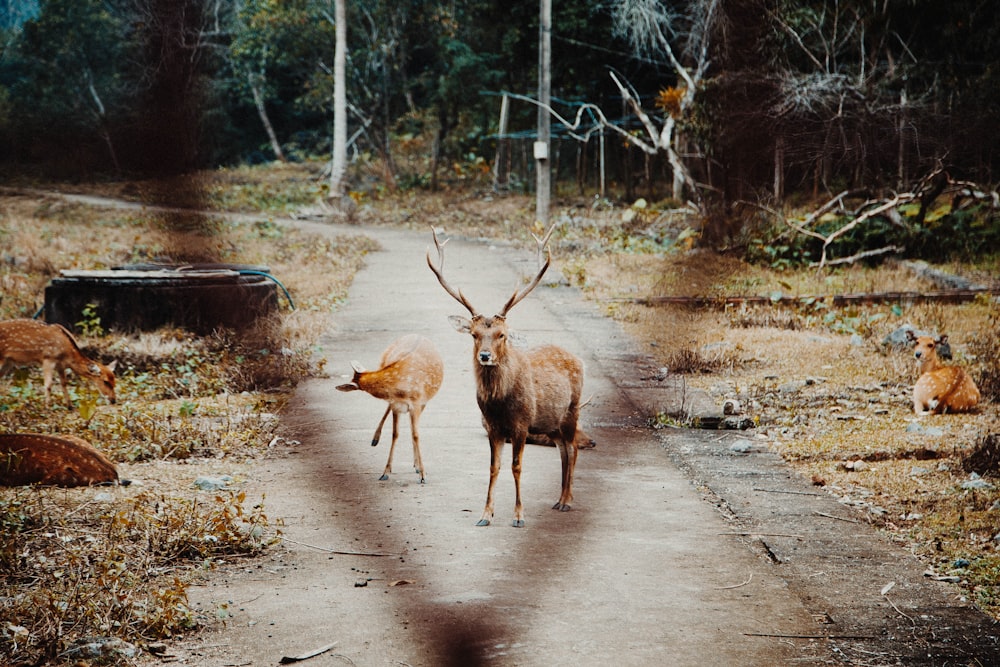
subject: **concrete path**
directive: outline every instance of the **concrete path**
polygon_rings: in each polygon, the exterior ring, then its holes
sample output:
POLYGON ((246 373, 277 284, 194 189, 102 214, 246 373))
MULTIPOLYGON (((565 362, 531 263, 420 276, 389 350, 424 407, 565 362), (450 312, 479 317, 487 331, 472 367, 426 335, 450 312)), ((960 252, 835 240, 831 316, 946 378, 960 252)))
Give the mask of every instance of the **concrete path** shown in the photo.
MULTIPOLYGON (((322 347, 330 377, 301 384, 283 424, 284 436, 296 439, 261 464, 245 487, 249 499, 266 493, 265 510, 286 540, 259 563, 213 575, 208 585, 191 589, 191 602, 205 612, 229 617, 224 626, 170 648, 179 663, 194 665, 276 665, 283 658, 334 644, 304 665, 500 665, 557 666, 907 664, 990 664, 996 656, 996 631, 989 619, 957 601, 955 589, 925 579, 918 564, 763 451, 738 456, 729 451, 729 434, 649 429, 647 417, 688 396, 672 381, 657 380, 654 366, 627 336, 572 289, 544 284, 510 312, 508 322, 532 344, 555 343, 577 354, 586 362, 585 396, 593 395, 580 420, 599 445, 579 454, 572 512, 551 510, 559 494, 560 462, 555 448, 528 445, 524 459, 525 528, 512 528, 513 496, 509 446, 498 484, 494 525, 476 528, 486 495, 490 453, 473 392, 471 337, 454 332, 446 317, 464 311, 438 284, 424 261, 431 234, 304 224, 314 230, 370 234, 384 249, 369 256, 322 347), (421 333, 435 342, 445 361, 445 383, 424 414, 420 427, 427 484, 413 472, 408 423, 403 424, 389 481, 378 481, 388 453, 389 426, 375 449, 368 444, 385 404, 360 392, 340 393, 333 388, 350 376, 350 359, 374 368, 384 346, 405 333, 421 333)), ((484 313, 493 314, 534 268, 533 251, 453 239, 447 246, 446 276, 484 313)))

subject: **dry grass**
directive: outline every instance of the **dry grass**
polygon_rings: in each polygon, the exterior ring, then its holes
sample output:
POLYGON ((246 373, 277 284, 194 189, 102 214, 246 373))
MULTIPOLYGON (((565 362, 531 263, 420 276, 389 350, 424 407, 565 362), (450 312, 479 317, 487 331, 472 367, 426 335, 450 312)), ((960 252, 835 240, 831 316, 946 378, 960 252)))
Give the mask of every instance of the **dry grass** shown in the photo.
POLYGON ((686 376, 687 384, 707 391, 719 403, 734 398, 759 425, 753 434, 806 476, 845 502, 867 509, 872 520, 894 540, 906 546, 940 576, 955 577, 974 602, 1000 619, 1000 471, 995 465, 983 474, 992 487, 980 489, 963 488, 971 477, 962 464, 983 447, 986 436, 1000 432, 1000 406, 988 399, 975 414, 917 418, 912 411, 911 392, 917 369, 908 350, 891 350, 881 344, 886 335, 904 323, 949 335, 956 362, 966 366, 982 386, 985 395, 996 397, 998 315, 1000 307, 985 300, 965 305, 883 305, 847 308, 819 306, 731 308, 727 311, 644 306, 620 299, 660 295, 768 294, 770 290, 813 295, 867 291, 917 291, 931 288, 903 271, 890 267, 874 270, 854 268, 831 275, 777 273, 693 254, 681 258, 600 256, 588 259, 587 291, 630 331, 661 363, 686 376), (724 359, 726 363, 691 368, 679 360, 706 355, 724 359), (712 270, 691 269, 693 258, 712 270), (672 276, 657 281, 656 274, 672 276))
MULTIPOLYGON (((57 401, 44 405, 39 369, 26 369, 2 380, 4 390, 0 405, 0 431, 62 433, 83 436, 114 460, 129 487, 78 489, 0 489, 0 664, 76 664, 71 647, 84 637, 111 637, 140 645, 196 627, 201 621, 186 605, 185 588, 202 572, 226 560, 254 556, 275 539, 277 527, 269 523, 262 499, 247 498, 238 491, 198 491, 191 486, 198 476, 230 475, 234 490, 274 439, 278 413, 293 386, 304 376, 322 372, 323 359, 315 347, 373 242, 362 238, 321 239, 267 222, 241 223, 189 214, 169 215, 88 207, 51 198, 22 196, 0 198, 0 319, 32 316, 42 307, 44 285, 62 269, 95 269, 151 260, 223 262, 266 265, 294 297, 296 307, 238 336, 227 333, 204 337, 169 329, 126 336, 115 332, 80 338, 86 354, 105 361, 117 359, 117 405, 108 405, 87 385, 73 381, 74 410, 57 401)), ((253 209, 277 187, 269 178, 266 188, 240 190, 255 193, 246 208, 253 209)), ((140 191, 148 185, 121 186, 122 191, 140 191)), ((127 659, 115 653, 107 663, 120 664, 127 659)))

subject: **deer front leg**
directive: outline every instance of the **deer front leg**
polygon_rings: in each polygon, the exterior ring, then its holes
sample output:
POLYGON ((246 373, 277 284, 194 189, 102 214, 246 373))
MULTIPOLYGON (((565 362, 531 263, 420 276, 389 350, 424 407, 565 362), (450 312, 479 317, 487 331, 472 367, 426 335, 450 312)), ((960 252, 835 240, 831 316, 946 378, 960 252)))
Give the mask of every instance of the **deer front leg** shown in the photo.
POLYGON ((413 443, 413 459, 415 471, 420 475, 420 483, 425 484, 425 473, 420 451, 419 442, 419 431, 418 426, 420 417, 424 406, 416 405, 410 411, 411 434, 413 443))
MULTIPOLYGON (((49 403, 51 399, 51 387, 53 383, 53 378, 57 368, 55 360, 45 360, 42 362, 43 380, 43 384, 46 403, 49 403)), ((63 390, 67 404, 72 409, 72 404, 66 386, 65 373, 63 372, 61 377, 63 390)))
POLYGON ((578 451, 574 441, 569 443, 562 439, 558 439, 557 443, 560 453, 562 468, 562 491, 558 502, 552 508, 562 511, 568 511, 571 509, 572 495, 572 483, 576 460, 578 451))
POLYGON ((512 458, 512 470, 515 487, 515 500, 514 517, 512 522, 512 526, 517 528, 524 527, 523 510, 520 488, 520 481, 522 466, 522 459, 527 433, 512 438, 513 453, 512 458))
POLYGON ((394 450, 398 437, 398 426, 399 416, 397 411, 390 406, 390 410, 392 413, 392 435, 390 448, 386 465, 383 474, 379 479, 381 481, 389 480, 389 475, 391 471, 391 467, 394 450))
POLYGON ((504 442, 503 438, 495 438, 491 433, 490 438, 491 458, 489 483, 486 502, 481 519, 477 522, 476 526, 487 526, 491 523, 494 513, 494 490, 496 481, 500 470, 501 458, 504 442))

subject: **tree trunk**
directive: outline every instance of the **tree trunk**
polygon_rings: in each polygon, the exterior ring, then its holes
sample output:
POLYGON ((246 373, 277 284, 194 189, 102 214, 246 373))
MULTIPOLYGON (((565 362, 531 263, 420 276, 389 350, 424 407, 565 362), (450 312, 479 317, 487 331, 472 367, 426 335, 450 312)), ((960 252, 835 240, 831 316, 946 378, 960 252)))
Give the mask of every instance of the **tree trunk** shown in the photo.
POLYGON ((257 84, 253 75, 249 75, 248 80, 251 90, 257 111, 269 139, 271 146, 276 158, 282 162, 287 162, 267 113, 264 102, 263 96, 257 84))
POLYGON ((783 198, 783 194, 784 182, 783 177, 785 153, 784 138, 779 135, 776 139, 774 151, 774 181, 773 185, 774 191, 773 193, 776 201, 781 202, 783 198))
POLYGON ((329 193, 331 199, 341 199, 344 194, 344 181, 347 163, 347 115, 346 92, 346 0, 335 0, 335 30, 336 38, 334 62, 334 122, 332 160, 329 193))

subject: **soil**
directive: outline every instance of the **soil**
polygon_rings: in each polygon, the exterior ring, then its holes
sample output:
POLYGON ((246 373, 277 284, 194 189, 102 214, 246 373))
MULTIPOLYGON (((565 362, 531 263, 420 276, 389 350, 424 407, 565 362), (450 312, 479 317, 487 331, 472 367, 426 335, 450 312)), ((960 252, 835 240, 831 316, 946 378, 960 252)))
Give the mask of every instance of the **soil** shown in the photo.
MULTIPOLYGON (((269 518, 280 526, 282 541, 263 558, 206 572, 204 583, 189 590, 190 603, 215 622, 199 634, 163 645, 160 656, 143 658, 141 664, 272 665, 325 648, 304 665, 789 665, 977 665, 1000 664, 1000 627, 964 600, 958 587, 927 577, 918 559, 868 526, 863 516, 792 470, 780 457, 739 433, 650 427, 649 416, 683 408, 694 414, 718 412, 716 400, 664 373, 642 347, 570 286, 542 284, 507 319, 531 344, 556 343, 581 357, 586 365, 584 427, 598 444, 578 456, 572 512, 552 511, 560 485, 560 462, 553 447, 530 446, 524 457, 525 528, 512 528, 513 495, 508 450, 498 482, 494 524, 477 528, 488 479, 488 446, 474 397, 470 339, 453 331, 446 318, 464 311, 441 289, 425 264, 429 232, 285 221, 319 233, 366 233, 380 242, 320 346, 331 376, 302 383, 283 417, 283 441, 239 479, 248 498, 262 498, 269 518), (427 484, 412 471, 408 424, 403 424, 389 480, 379 482, 390 440, 368 446, 385 404, 360 392, 340 393, 334 387, 350 375, 352 358, 372 367, 392 339, 415 332, 432 339, 444 358, 446 380, 419 423, 427 484)), ((499 307, 534 267, 534 256, 523 248, 456 238, 448 244, 446 275, 484 313, 499 307)))

